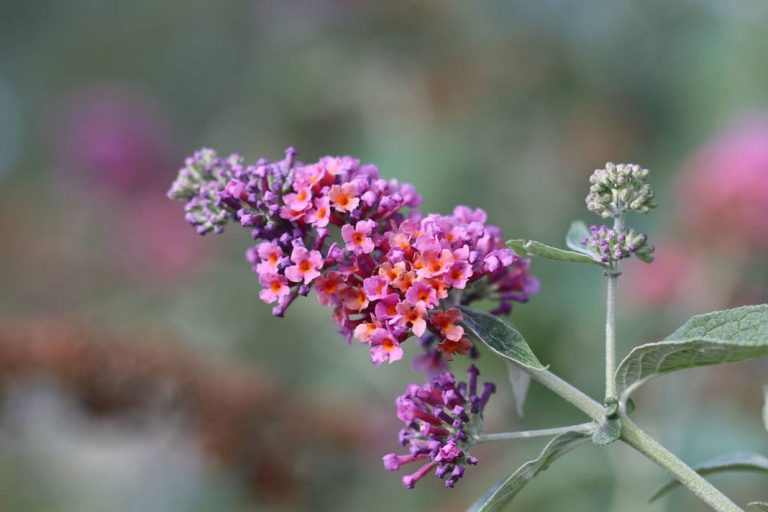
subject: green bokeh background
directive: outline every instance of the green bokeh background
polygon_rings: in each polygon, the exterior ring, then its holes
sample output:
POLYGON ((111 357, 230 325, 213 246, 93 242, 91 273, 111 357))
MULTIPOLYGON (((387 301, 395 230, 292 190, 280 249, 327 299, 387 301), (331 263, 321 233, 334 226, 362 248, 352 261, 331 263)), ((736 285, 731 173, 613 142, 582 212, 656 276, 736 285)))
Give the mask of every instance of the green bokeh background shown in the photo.
MULTIPOLYGON (((0 221, 0 312, 5 320, 65 314, 98 329, 163 331, 206 357, 237 360, 269 373, 288 394, 329 397, 379 419, 383 440, 373 449, 333 456, 310 471, 325 476, 323 489, 310 489, 311 500, 301 505, 269 504, 224 470, 190 482, 171 471, 153 477, 157 485, 137 490, 68 478, 64 466, 45 463, 52 452, 17 448, 18 433, 3 433, 0 455, 0 508, 31 511, 139 510, 167 510, 460 511, 491 484, 537 453, 544 441, 527 441, 478 449, 482 462, 453 491, 430 479, 411 491, 401 490, 398 476, 382 471, 379 455, 396 448, 392 398, 417 376, 405 363, 373 369, 364 348, 346 345, 315 300, 299 301, 284 320, 273 319, 258 298, 257 284, 241 256, 249 237, 236 229, 204 240, 208 253, 195 271, 168 278, 137 280, 116 268, 102 240, 119 228, 98 214, 102 198, 82 201, 78 183, 63 171, 57 154, 61 106, 86 89, 107 84, 147 97, 166 120, 175 165, 163 170, 155 192, 161 198, 185 155, 202 145, 277 159, 286 145, 295 145, 305 160, 342 152, 379 165, 382 175, 414 183, 424 198, 424 210, 446 212, 459 203, 483 208, 508 237, 532 237, 556 245, 574 217, 592 220, 583 207, 587 176, 607 161, 635 161, 650 169, 660 206, 651 216, 634 221, 652 235, 666 231, 676 208, 675 174, 693 151, 737 117, 768 107, 768 4, 761 1, 481 1, 366 2, 349 0, 226 1, 174 0, 0 2, 0 221)), ((697 370, 656 380, 637 394, 637 421, 687 461, 698 462, 726 451, 768 451, 768 435, 760 422, 761 386, 768 383, 765 361, 724 368, 697 370)), ((601 394, 603 296, 600 270, 536 261, 533 268, 542 283, 541 293, 511 316, 543 362, 596 397, 601 394)), ((525 489, 512 509, 523 511, 694 511, 706 508, 682 490, 651 506, 645 501, 666 476, 626 446, 588 447, 568 456, 525 489)), ((480 362, 484 375, 500 383, 488 430, 542 427, 581 421, 580 415, 537 386, 532 387, 523 421, 516 418, 503 364, 484 354, 480 362)), ((619 351, 665 336, 694 308, 684 301, 662 308, 630 309, 623 301, 619 351)), ((712 478, 739 503, 768 497, 766 476, 742 474, 712 478)), ((181 205, 175 230, 196 236, 183 222, 181 205)), ((707 303, 725 307, 732 298, 714 296, 707 303)))

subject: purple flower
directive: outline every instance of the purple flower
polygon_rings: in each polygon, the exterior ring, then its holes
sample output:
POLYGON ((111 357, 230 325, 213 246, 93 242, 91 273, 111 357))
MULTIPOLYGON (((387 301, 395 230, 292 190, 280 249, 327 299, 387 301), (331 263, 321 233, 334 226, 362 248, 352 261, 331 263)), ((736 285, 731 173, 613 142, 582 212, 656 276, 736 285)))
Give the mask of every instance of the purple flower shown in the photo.
POLYGON ((382 457, 385 470, 395 471, 404 465, 419 461, 423 463, 414 473, 403 477, 402 482, 406 488, 413 488, 417 481, 434 469, 436 476, 445 480, 446 487, 452 487, 464 476, 465 465, 476 465, 479 461, 470 455, 469 451, 482 426, 482 412, 491 394, 495 392, 495 385, 487 382, 479 395, 477 387, 478 369, 473 365, 468 368, 468 383, 462 382, 457 383, 452 373, 446 372, 437 375, 422 386, 412 384, 408 386, 405 393, 396 399, 396 411, 398 417, 407 427, 400 431, 399 438, 400 444, 408 448, 408 453, 403 455, 391 453, 382 457))

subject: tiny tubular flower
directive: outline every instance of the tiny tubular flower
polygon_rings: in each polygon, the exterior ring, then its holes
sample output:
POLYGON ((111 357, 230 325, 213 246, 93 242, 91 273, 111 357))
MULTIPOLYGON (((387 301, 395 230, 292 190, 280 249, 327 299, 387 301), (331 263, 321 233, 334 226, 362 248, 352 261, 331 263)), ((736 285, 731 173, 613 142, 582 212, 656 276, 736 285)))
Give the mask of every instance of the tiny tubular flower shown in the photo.
POLYGON ((437 329, 444 339, 456 342, 462 339, 464 332, 464 328, 457 324, 462 321, 462 315, 460 310, 456 308, 451 308, 445 311, 434 311, 430 317, 430 324, 437 329))
POLYGON ((390 332, 385 329, 378 328, 372 333, 370 338, 371 350, 371 358, 374 364, 378 366, 385 362, 391 363, 400 360, 403 356, 403 350, 397 340, 390 332))
POLYGON ((330 200, 337 211, 349 213, 353 211, 358 207, 360 200, 356 195, 356 191, 353 184, 349 183, 346 183, 342 185, 333 185, 330 190, 329 195, 330 200))
POLYGON ((370 220, 358 221, 354 227, 349 224, 344 225, 341 231, 342 237, 346 244, 347 248, 356 254, 369 254, 374 250, 375 245, 370 235, 376 227, 376 223, 370 220))
POLYGON ((321 275, 319 271, 323 265, 323 260, 321 255, 317 250, 308 251, 305 247, 295 247, 291 255, 291 261, 295 264, 285 269, 285 274, 288 279, 294 282, 303 282, 308 284, 321 275))
POLYGON ((290 289, 287 280, 283 276, 276 274, 264 274, 259 276, 259 281, 263 288, 259 293, 260 298, 265 302, 270 303, 281 301, 290 294, 290 289))

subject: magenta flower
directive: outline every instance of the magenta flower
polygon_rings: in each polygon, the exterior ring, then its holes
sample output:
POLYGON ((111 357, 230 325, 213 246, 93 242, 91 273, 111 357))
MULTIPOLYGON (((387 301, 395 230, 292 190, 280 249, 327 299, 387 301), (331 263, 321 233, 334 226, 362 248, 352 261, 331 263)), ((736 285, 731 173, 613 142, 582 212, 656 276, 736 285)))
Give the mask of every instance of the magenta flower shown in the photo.
POLYGON ((403 356, 403 350, 395 337, 390 332, 385 329, 377 328, 370 334, 371 356, 372 362, 377 366, 385 362, 391 363, 400 360, 403 356))
POLYGON ((476 465, 478 460, 468 454, 482 426, 482 412, 495 388, 492 383, 486 383, 479 395, 477 385, 478 370, 473 364, 468 370, 469 383, 457 382, 451 373, 445 372, 434 377, 422 386, 410 384, 405 393, 396 399, 396 410, 398 418, 404 422, 406 428, 400 431, 399 440, 401 445, 408 448, 408 453, 403 455, 391 453, 383 457, 383 465, 387 471, 396 471, 405 465, 417 462, 423 464, 413 473, 403 477, 402 482, 406 488, 413 488, 419 480, 434 470, 434 475, 445 480, 446 487, 452 487, 463 477, 466 465, 476 465))
POLYGON ((432 311, 447 299, 458 305, 489 297, 498 301, 497 313, 509 312, 513 301, 523 302, 538 289, 538 281, 529 275, 529 262, 518 257, 504 245, 499 229, 485 224, 485 212, 458 206, 451 215, 423 214, 414 209, 421 201, 412 186, 380 178, 376 166, 364 165, 352 157, 324 157, 310 165, 296 161, 296 151, 288 147, 283 160, 272 162, 262 159, 249 166, 237 154, 223 159, 211 150, 201 150, 188 159, 169 192, 170 197, 186 200, 186 218, 201 234, 221 232, 230 220, 238 220, 260 243, 247 251, 247 258, 260 278, 263 301, 276 304, 272 312, 281 317, 296 297, 307 295, 314 286, 320 304, 333 308, 333 317, 344 336, 370 345, 373 364, 402 359, 402 343, 412 336, 435 336, 439 342, 431 349, 446 359, 469 352, 472 346, 453 312, 432 311), (343 247, 331 242, 342 239, 343 247))
POLYGON ((356 254, 369 254, 374 250, 375 246, 373 241, 370 235, 376 227, 376 223, 370 220, 358 221, 354 227, 349 224, 342 226, 341 232, 343 240, 347 243, 347 248, 356 254))
POLYGON ((295 264, 286 268, 285 274, 288 279, 294 282, 303 282, 308 284, 321 275, 318 269, 323 267, 323 258, 317 250, 309 251, 304 247, 299 246, 294 248, 291 257, 291 261, 295 264))

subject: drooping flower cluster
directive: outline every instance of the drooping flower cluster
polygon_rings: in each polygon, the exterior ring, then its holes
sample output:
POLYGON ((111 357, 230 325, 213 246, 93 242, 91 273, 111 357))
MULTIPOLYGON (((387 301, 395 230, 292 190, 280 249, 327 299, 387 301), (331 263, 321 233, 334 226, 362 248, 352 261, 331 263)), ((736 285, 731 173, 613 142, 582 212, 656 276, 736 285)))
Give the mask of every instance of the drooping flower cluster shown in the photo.
POLYGON ((447 487, 453 487, 463 476, 466 465, 476 465, 479 461, 468 453, 482 427, 482 412, 490 397, 495 391, 495 385, 487 382, 479 393, 477 379, 479 372, 473 364, 468 370, 468 383, 458 382, 451 373, 446 372, 436 376, 422 386, 410 384, 405 393, 396 399, 397 417, 404 422, 406 428, 400 431, 399 440, 401 445, 408 448, 408 453, 403 455, 392 453, 383 456, 384 468, 390 471, 398 471, 401 466, 414 462, 423 463, 414 473, 403 477, 402 481, 405 488, 413 488, 418 481, 433 470, 435 475, 444 480, 447 487))
POLYGON ((624 231, 618 231, 603 225, 599 226, 591 225, 589 229, 590 236, 581 240, 583 245, 598 256, 603 263, 617 262, 634 254, 643 261, 652 262, 654 247, 647 243, 647 236, 632 229, 624 231))
POLYGON ((333 317, 348 340, 354 338, 369 345, 372 360, 375 364, 402 359, 401 343, 413 334, 419 337, 432 333, 439 339, 437 348, 447 360, 455 353, 465 354, 472 346, 460 325, 461 311, 453 306, 487 298, 497 301, 496 313, 509 312, 513 301, 523 302, 538 289, 538 281, 529 274, 529 263, 504 246, 498 227, 486 225, 486 213, 459 205, 451 215, 422 215, 414 208, 422 200, 411 185, 381 179, 375 166, 362 164, 352 157, 323 157, 316 163, 304 164, 295 160, 296 151, 289 147, 283 160, 272 163, 264 159, 247 166, 240 155, 221 158, 212 150, 204 149, 189 158, 169 192, 170 198, 186 200, 186 218, 201 234, 222 232, 227 222, 237 218, 259 242, 245 253, 262 286, 260 296, 266 303, 277 303, 272 312, 280 317, 297 296, 305 296, 314 286, 320 303, 334 309, 333 317))
POLYGON ((596 169, 590 177, 591 186, 586 201, 589 210, 605 218, 616 217, 630 210, 646 213, 656 206, 655 196, 651 188, 646 182, 649 171, 635 164, 615 164, 608 162, 604 169, 596 169))

